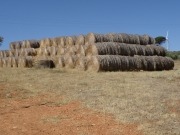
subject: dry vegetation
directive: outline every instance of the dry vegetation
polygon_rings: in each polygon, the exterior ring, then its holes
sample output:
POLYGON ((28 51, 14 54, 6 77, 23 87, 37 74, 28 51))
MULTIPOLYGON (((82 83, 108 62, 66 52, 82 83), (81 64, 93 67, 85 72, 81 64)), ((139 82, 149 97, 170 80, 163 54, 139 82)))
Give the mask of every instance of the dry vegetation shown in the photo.
MULTIPOLYGON (((55 69, 50 70, 46 69, 38 70, 33 68, 29 69, 19 68, 15 69, 9 68, 1 68, 0 71, 0 122, 1 127, 0 134, 8 133, 6 127, 2 128, 2 122, 5 126, 8 124, 5 117, 7 112, 5 112, 10 105, 10 101, 15 99, 24 101, 24 99, 32 99, 36 96, 43 93, 48 93, 40 104, 43 105, 48 104, 58 107, 62 107, 67 104, 76 101, 80 102, 83 104, 81 108, 76 109, 70 113, 78 113, 83 116, 73 120, 69 118, 71 124, 70 129, 63 133, 86 134, 115 134, 115 130, 113 133, 104 129, 110 129, 102 125, 110 125, 106 119, 111 113, 119 124, 119 125, 126 124, 135 124, 138 132, 134 133, 129 127, 128 132, 122 132, 116 126, 112 127, 116 130, 116 134, 139 134, 141 133, 145 135, 162 135, 166 134, 171 135, 179 135, 180 133, 180 81, 180 61, 175 61, 175 69, 170 71, 138 72, 102 72, 98 73, 92 72, 80 72, 73 70, 61 69, 63 70, 55 69), (99 122, 93 125, 95 133, 88 132, 85 130, 91 130, 91 127, 85 128, 79 132, 76 133, 72 131, 77 129, 79 124, 83 125, 85 120, 90 121, 92 116, 86 115, 89 111, 82 111, 83 108, 87 108, 103 115, 104 120, 99 118, 99 122), (2 88, 5 84, 7 88, 3 92, 2 88), (83 119, 83 121, 77 121, 80 123, 75 123, 77 119, 83 119), (57 96, 54 97, 50 96, 53 94, 57 96), (20 94, 16 95, 17 90, 20 94), (63 100, 58 97, 64 97, 63 100), (87 120, 83 117, 89 118, 87 120)), ((44 123, 52 122, 53 126, 44 128, 52 129, 54 126, 57 131, 59 129, 63 130, 61 126, 67 126, 59 115, 55 114, 53 116, 43 117, 41 118, 44 123), (55 127, 58 123, 63 124, 55 127)), ((37 117, 39 117, 45 113, 46 107, 45 110, 39 110, 37 106, 34 111, 37 117)), ((7 115, 15 121, 21 121, 21 117, 19 117, 15 120, 15 110, 7 115)), ((33 105, 29 104, 28 105, 23 107, 29 109, 33 112, 33 105)), ((13 129, 13 134, 23 134, 19 130, 13 129)), ((52 113, 58 113, 57 107, 52 113)), ((34 130, 34 134, 41 133, 34 130)), ((40 130, 38 124, 36 130, 40 130)), ((50 133, 56 132, 54 130, 50 133)))

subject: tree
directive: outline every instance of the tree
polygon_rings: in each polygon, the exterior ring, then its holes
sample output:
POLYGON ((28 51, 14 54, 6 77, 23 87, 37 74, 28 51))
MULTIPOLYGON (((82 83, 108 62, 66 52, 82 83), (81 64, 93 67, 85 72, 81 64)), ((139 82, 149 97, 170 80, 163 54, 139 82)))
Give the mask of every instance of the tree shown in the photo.
POLYGON ((162 36, 159 36, 155 38, 155 40, 157 44, 161 44, 165 42, 166 40, 166 38, 162 36))
POLYGON ((0 36, 0 45, 1 45, 3 41, 3 37, 0 36))

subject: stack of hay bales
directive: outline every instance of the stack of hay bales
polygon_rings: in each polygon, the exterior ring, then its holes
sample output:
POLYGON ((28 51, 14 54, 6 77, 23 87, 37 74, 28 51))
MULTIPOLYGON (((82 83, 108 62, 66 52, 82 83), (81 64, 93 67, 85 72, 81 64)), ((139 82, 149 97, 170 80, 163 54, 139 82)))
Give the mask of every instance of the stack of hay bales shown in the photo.
POLYGON ((27 40, 15 42, 10 43, 10 50, 0 51, 0 67, 25 67, 48 68, 63 68, 84 70, 103 71, 141 71, 139 70, 151 71, 170 70, 174 68, 174 63, 171 58, 165 57, 167 51, 162 47, 155 44, 155 39, 147 35, 137 35, 121 33, 99 34, 90 33, 86 35, 72 36, 67 36, 51 38, 47 38, 39 40, 27 40))

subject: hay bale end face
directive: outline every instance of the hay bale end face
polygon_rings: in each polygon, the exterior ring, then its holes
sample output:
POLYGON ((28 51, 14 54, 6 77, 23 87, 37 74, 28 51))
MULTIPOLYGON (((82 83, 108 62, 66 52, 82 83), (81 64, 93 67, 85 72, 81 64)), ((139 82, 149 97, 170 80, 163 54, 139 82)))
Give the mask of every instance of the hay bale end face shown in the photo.
POLYGON ((54 68, 55 66, 54 62, 51 60, 37 60, 33 62, 33 67, 38 68, 54 68))

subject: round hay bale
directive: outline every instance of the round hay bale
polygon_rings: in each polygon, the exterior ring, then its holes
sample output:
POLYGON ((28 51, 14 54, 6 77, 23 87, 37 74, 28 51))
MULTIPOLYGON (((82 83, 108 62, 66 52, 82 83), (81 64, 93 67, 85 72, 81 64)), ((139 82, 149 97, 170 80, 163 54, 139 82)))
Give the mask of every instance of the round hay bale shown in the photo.
POLYGON ((58 37, 56 38, 57 46, 61 46, 64 47, 65 45, 65 37, 58 37))
POLYGON ((124 43, 130 43, 130 38, 128 34, 123 33, 119 34, 121 35, 123 42, 124 43))
POLYGON ((3 51, 0 51, 0 57, 4 57, 4 55, 3 51))
POLYGON ((75 56, 67 55, 64 57, 65 63, 65 68, 71 69, 75 68, 77 59, 77 56, 73 55, 75 56))
POLYGON ((23 48, 19 50, 19 56, 23 56, 24 58, 25 54, 25 48, 23 48))
POLYGON ((8 63, 8 59, 6 58, 2 58, 2 67, 5 68, 7 67, 8 63))
POLYGON ((9 45, 11 50, 17 49, 21 49, 22 41, 14 41, 16 42, 11 42, 9 45))
POLYGON ((87 58, 85 57, 78 57, 75 63, 75 68, 81 71, 83 71, 87 70, 87 58))
POLYGON ((78 36, 77 37, 75 43, 77 45, 85 45, 85 36, 84 35, 80 35, 78 36))
POLYGON ((34 68, 54 68, 55 66, 54 62, 51 60, 47 60, 43 59, 45 60, 41 59, 43 60, 34 60, 33 65, 34 68))
POLYGON ((67 36, 65 39, 65 46, 68 47, 74 46, 76 41, 76 37, 74 36, 69 37, 71 36, 67 36))
POLYGON ((32 57, 18 57, 18 68, 29 68, 33 66, 33 61, 32 57))
POLYGON ((12 66, 13 68, 17 68, 18 66, 18 62, 16 57, 12 57, 12 66))
POLYGON ((52 46, 52 42, 50 38, 47 38, 40 40, 40 47, 45 48, 49 46, 52 46))
POLYGON ((50 55, 52 56, 56 56, 57 54, 57 47, 56 46, 52 46, 50 49, 50 55))
POLYGON ((85 45, 96 43, 96 39, 94 33, 90 33, 86 35, 85 38, 85 45))
POLYGON ((155 67, 156 69, 155 64, 153 57, 154 56, 145 56, 145 59, 147 63, 147 70, 150 71, 155 71, 156 70, 155 67))
POLYGON ((153 57, 155 63, 155 67, 156 71, 159 71, 164 70, 164 65, 162 65, 161 58, 162 57, 154 56, 153 57))
POLYGON ((149 43, 147 44, 155 44, 155 38, 149 36, 149 43))
POLYGON ((53 47, 58 46, 57 38, 51 38, 51 46, 55 46, 53 47))
POLYGON ((58 62, 56 68, 64 68, 65 66, 65 61, 63 56, 62 56, 58 58, 58 62))
POLYGON ((145 48, 146 47, 138 45, 136 46, 135 47, 137 51, 137 55, 141 55, 145 56, 146 55, 145 48))
POLYGON ((134 57, 132 57, 128 56, 129 66, 129 71, 133 71, 137 69, 135 69, 136 65, 135 67, 135 62, 134 57))
POLYGON ((161 62, 162 66, 163 64, 164 70, 172 70, 174 67, 174 62, 172 58, 168 57, 160 57, 161 62))
POLYGON ((14 55, 15 57, 19 57, 20 55, 21 50, 17 49, 14 50, 14 55))
POLYGON ((148 56, 153 56, 154 54, 154 50, 150 45, 146 45, 145 48, 145 55, 148 56))
POLYGON ((37 55, 38 56, 42 56, 44 52, 44 50, 43 52, 44 48, 38 48, 36 49, 37 55))
POLYGON ((4 59, 0 57, 0 67, 3 67, 3 60, 1 59, 4 59))
POLYGON ((14 55, 14 50, 9 50, 8 53, 9 57, 13 57, 14 55))
POLYGON ((7 67, 10 68, 12 67, 12 59, 13 58, 9 57, 7 59, 7 67))
POLYGON ((66 51, 66 48, 62 47, 63 46, 58 46, 57 51, 57 55, 59 56, 60 55, 64 55, 66 51))
POLYGON ((147 35, 139 35, 140 44, 143 45, 148 45, 149 43, 149 36, 147 35))
POLYGON ((26 48, 25 51, 25 56, 37 56, 37 51, 33 48, 26 48))
POLYGON ((86 52, 86 47, 89 45, 79 45, 79 47, 77 49, 76 55, 80 57, 83 56, 87 55, 86 54, 85 50, 86 52))
POLYGON ((113 34, 115 33, 111 34, 113 36, 109 38, 111 39, 112 38, 114 43, 115 42, 123 43, 123 40, 121 34, 113 34))
POLYGON ((65 54, 74 55, 76 55, 77 49, 75 46, 71 46, 73 47, 69 47, 65 50, 65 54))
POLYGON ((135 65, 134 70, 138 71, 143 70, 144 65, 143 60, 141 56, 135 56, 134 59, 134 67, 135 65))
POLYGON ((91 58, 88 63, 87 66, 87 70, 91 70, 90 71, 92 70, 97 72, 102 71, 115 71, 124 70, 127 65, 128 65, 127 60, 126 58, 122 58, 127 56, 110 55, 98 55, 96 56, 91 56, 91 58), (125 65, 122 64, 124 63, 125 65))

